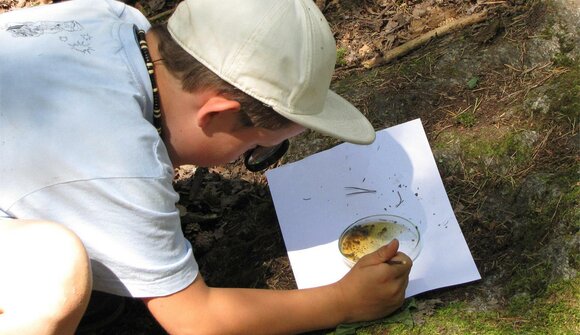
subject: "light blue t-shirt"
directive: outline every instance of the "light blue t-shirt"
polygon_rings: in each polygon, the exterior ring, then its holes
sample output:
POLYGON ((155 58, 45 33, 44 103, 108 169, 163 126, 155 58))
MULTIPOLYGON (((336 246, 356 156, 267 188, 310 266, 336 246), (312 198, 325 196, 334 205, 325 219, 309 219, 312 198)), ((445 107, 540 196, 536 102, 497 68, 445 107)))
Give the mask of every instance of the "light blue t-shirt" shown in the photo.
POLYGON ((91 259, 95 289, 115 294, 136 297, 151 297, 172 294, 188 286, 196 277, 198 270, 190 244, 183 236, 176 204, 179 195, 172 189, 173 170, 166 148, 151 123, 152 107, 151 84, 134 35, 133 25, 147 30, 150 24, 140 12, 119 2, 98 0, 78 0, 14 11, 0 15, 0 210, 16 218, 49 220, 61 223, 73 230, 83 241, 91 259))

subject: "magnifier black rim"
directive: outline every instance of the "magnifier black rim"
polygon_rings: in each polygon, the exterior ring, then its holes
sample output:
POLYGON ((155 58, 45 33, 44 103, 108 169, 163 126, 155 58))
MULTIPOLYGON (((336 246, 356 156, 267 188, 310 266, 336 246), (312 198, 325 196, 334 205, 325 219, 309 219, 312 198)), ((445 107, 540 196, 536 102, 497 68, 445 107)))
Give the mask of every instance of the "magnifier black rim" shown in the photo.
POLYGON ((252 172, 257 172, 263 170, 267 168, 278 161, 287 151, 289 147, 289 140, 287 139, 280 144, 278 149, 271 155, 265 160, 260 163, 254 164, 248 162, 252 154, 255 149, 249 150, 245 155, 244 160, 245 168, 252 172))

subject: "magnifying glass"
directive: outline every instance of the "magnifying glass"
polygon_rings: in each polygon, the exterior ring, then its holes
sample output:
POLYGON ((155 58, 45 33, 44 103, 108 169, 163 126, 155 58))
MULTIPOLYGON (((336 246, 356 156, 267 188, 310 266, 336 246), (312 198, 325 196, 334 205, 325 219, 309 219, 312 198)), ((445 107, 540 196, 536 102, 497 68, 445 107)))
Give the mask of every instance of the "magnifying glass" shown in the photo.
POLYGON ((256 172, 263 170, 267 168, 277 162, 287 151, 289 147, 289 140, 287 139, 277 145, 270 147, 265 147, 259 146, 246 152, 244 156, 244 162, 245 166, 249 171, 256 172))

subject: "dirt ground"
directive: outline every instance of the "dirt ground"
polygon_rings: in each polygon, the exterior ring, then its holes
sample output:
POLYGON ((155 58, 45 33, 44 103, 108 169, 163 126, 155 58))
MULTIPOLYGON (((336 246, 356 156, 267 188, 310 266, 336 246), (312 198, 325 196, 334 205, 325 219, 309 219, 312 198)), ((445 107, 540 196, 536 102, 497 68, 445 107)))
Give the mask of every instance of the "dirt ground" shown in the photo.
MULTIPOLYGON (((542 1, 372 0, 328 0, 316 1, 329 21, 337 41, 337 64, 333 87, 366 114, 377 130, 421 117, 454 210, 483 279, 475 283, 430 292, 416 297, 419 309, 413 314, 417 332, 438 309, 458 303, 477 311, 498 311, 513 307, 514 298, 530 303, 544 294, 553 283, 573 279, 573 289, 577 298, 579 196, 580 192, 578 153, 579 148, 578 121, 580 106, 579 58, 580 32, 580 2, 573 0, 542 1), (387 63, 381 63, 389 52, 433 30, 486 12, 485 19, 434 39, 387 63)), ((176 171, 175 186, 181 196, 180 204, 184 235, 192 242, 201 271, 208 284, 213 286, 282 289, 296 288, 264 174, 247 172, 239 162, 228 166, 205 169, 187 166, 176 171)), ((115 322, 94 334, 165 334, 138 301, 130 301, 122 316, 115 322)), ((308 131, 294 140, 285 161, 294 161, 338 144, 335 140, 308 131)), ((164 21, 178 1, 138 0, 129 2, 155 21, 164 21)), ((0 11, 31 5, 39 1, 2 0, 0 11)), ((512 331, 519 334, 527 317, 516 315, 512 331)), ((385 334, 383 330, 366 330, 371 334, 385 334)), ((439 329, 441 334, 456 334, 452 330, 439 329)))

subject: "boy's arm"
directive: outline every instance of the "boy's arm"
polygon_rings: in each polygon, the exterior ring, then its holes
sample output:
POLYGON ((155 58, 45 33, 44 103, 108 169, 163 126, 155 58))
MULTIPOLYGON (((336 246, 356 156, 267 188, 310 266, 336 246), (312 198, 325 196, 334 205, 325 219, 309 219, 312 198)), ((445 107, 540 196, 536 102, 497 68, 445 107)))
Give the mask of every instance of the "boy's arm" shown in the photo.
POLYGON ((214 288, 207 287, 200 275, 188 288, 169 296, 144 299, 151 313, 170 334, 265 334, 298 333, 316 329, 332 328, 341 323, 375 319, 391 313, 402 304, 412 261, 405 255, 397 252, 398 243, 394 242, 361 259, 349 273, 337 283, 317 288, 285 291, 250 289, 214 288), (404 260, 405 264, 390 265, 385 263, 388 259, 404 260))

